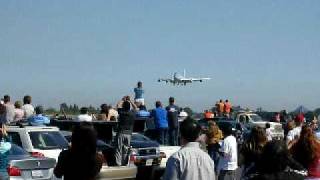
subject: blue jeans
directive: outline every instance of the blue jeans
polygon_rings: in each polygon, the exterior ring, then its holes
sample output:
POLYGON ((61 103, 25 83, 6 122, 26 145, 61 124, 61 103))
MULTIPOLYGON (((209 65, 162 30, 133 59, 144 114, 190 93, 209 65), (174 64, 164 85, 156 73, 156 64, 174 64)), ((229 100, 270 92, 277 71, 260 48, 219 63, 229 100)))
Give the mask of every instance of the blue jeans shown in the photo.
POLYGON ((215 166, 215 172, 217 172, 217 168, 219 160, 219 158, 220 156, 218 152, 219 148, 219 144, 209 144, 207 147, 208 153, 211 158, 214 162, 215 166))
POLYGON ((158 131, 158 142, 162 145, 166 145, 168 144, 167 141, 168 128, 159 128, 158 131))

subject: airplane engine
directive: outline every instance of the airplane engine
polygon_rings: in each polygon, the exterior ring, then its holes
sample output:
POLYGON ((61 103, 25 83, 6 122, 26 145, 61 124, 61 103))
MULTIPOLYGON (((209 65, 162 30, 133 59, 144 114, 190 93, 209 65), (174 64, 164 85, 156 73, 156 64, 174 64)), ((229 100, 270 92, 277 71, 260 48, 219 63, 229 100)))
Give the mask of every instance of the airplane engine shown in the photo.
POLYGON ((201 79, 200 82, 203 82, 201 79))
POLYGON ((158 78, 158 82, 161 82, 160 78, 159 80, 158 78))

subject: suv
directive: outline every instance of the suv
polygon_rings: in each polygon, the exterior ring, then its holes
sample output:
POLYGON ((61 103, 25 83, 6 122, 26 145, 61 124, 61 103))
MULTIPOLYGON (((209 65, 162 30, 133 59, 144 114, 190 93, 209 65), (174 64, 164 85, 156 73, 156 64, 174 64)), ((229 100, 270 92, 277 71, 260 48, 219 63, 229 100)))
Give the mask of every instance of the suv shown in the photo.
MULTIPOLYGON (((33 126, 20 127, 16 126, 8 126, 7 132, 12 142, 17 145, 20 146, 28 152, 33 156, 40 157, 49 157, 54 158, 57 160, 60 153, 63 149, 70 148, 67 140, 59 130, 57 127, 33 126)), ((137 172, 137 168, 134 164, 129 161, 127 166, 108 166, 108 162, 105 162, 101 169, 97 179, 135 179, 137 172)))
POLYGON ((252 112, 239 112, 236 116, 236 118, 235 118, 237 122, 242 122, 246 125, 245 126, 249 128, 249 129, 254 126, 259 126, 263 128, 265 128, 266 124, 269 123, 270 125, 271 131, 271 135, 273 139, 283 139, 284 137, 284 131, 282 127, 282 124, 275 122, 269 122, 265 121, 258 115, 252 112))

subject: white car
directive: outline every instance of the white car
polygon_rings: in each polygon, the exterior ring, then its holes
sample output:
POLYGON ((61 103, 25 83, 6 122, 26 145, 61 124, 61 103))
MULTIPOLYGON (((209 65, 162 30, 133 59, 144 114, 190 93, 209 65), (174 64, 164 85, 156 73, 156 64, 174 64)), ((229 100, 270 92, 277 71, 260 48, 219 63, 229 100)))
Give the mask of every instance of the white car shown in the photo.
MULTIPOLYGON (((13 143, 21 147, 31 154, 32 156, 37 157, 49 157, 58 160, 58 157, 61 151, 70 147, 66 139, 57 127, 35 126, 27 126, 23 127, 13 126, 8 126, 7 131, 10 138, 13 143)), ((104 179, 102 180, 113 179, 135 179, 137 172, 137 168, 134 164, 134 162, 129 161, 127 166, 109 166, 105 163, 102 168, 98 176, 98 179, 104 179)))
POLYGON ((242 121, 244 122, 246 126, 251 127, 255 126, 259 126, 263 128, 265 128, 266 124, 269 123, 270 125, 272 139, 283 139, 284 137, 284 131, 282 127, 282 124, 275 122, 268 122, 263 120, 259 115, 249 111, 249 112, 244 111, 237 114, 235 119, 236 119, 237 122, 241 122, 242 121))
POLYGON ((58 127, 35 126, 27 126, 23 127, 13 126, 8 126, 7 129, 8 134, 10 137, 12 142, 21 147, 31 154, 32 156, 37 157, 46 157, 53 158, 57 160, 60 153, 63 149, 67 149, 69 146, 67 141, 59 131, 58 127))
POLYGON ((179 146, 160 146, 160 154, 162 158, 161 160, 160 167, 161 168, 166 168, 166 164, 169 157, 173 154, 181 149, 181 147, 179 146))

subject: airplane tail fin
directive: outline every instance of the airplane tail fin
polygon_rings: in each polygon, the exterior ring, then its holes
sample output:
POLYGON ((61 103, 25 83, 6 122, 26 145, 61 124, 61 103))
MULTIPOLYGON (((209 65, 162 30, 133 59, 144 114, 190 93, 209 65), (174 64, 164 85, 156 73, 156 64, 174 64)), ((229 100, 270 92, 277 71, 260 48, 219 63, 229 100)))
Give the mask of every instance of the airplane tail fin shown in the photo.
POLYGON ((185 68, 183 73, 184 79, 186 76, 186 71, 185 68))

